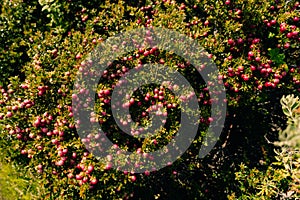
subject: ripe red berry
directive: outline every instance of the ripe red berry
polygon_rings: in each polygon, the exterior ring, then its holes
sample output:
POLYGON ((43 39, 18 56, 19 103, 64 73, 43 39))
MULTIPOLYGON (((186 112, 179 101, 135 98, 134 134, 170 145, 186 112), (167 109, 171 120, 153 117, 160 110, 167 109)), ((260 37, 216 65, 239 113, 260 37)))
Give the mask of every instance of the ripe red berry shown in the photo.
POLYGON ((254 57, 254 53, 251 51, 249 51, 248 54, 248 56, 252 57, 253 55, 254 57))
POLYGON ((238 71, 243 71, 244 70, 244 66, 238 66, 238 71))
POLYGON ((280 26, 280 32, 282 32, 286 31, 286 26, 284 25, 282 26, 280 26))
POLYGON ((242 38, 240 38, 237 40, 238 44, 243 44, 243 42, 244 42, 242 38))
POLYGON ((12 117, 13 113, 12 115, 12 112, 8 111, 10 112, 7 112, 6 117, 8 118, 12 117))
POLYGON ((143 54, 144 56, 148 56, 150 53, 150 51, 145 51, 143 54))
POLYGON ((98 182, 99 181, 95 178, 91 179, 90 183, 93 185, 97 184, 98 182))
POLYGON ((106 95, 109 95, 110 94, 110 90, 107 89, 102 92, 106 95))
POLYGON ((232 46, 233 44, 234 46, 234 40, 230 38, 229 40, 228 38, 228 44, 232 46))
POLYGON ((76 59, 80 59, 82 57, 81 53, 79 53, 76 55, 76 59))
POLYGON ((87 173, 91 173, 94 169, 94 166, 93 165, 89 165, 87 169, 87 173))
POLYGON ((290 47, 290 42, 289 44, 288 42, 284 44, 284 48, 287 49, 290 47))
POLYGON ((136 180, 136 176, 131 176, 130 178, 132 182, 135 182, 136 180))
POLYGON ((259 43, 260 41, 260 39, 258 38, 254 38, 256 39, 253 39, 252 43, 255 44, 259 43))
POLYGON ((276 24, 276 20, 271 20, 270 24, 271 22, 271 25, 275 25, 276 24))
POLYGON ((286 38, 292 38, 293 36, 294 35, 290 32, 289 33, 288 32, 286 36, 288 37, 286 38))
POLYGON ((248 81, 249 80, 249 76, 247 75, 245 75, 242 77, 244 81, 248 81))
POLYGON ((298 34, 298 31, 294 31, 291 33, 295 38, 298 34))

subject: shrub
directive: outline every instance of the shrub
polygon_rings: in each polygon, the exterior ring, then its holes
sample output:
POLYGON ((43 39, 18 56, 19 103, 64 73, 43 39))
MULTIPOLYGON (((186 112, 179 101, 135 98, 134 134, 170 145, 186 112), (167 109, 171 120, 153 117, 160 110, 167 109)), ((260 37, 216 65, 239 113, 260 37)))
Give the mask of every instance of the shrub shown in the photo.
POLYGON ((240 165, 240 169, 236 174, 236 179, 239 183, 239 187, 238 192, 234 192, 229 198, 230 199, 282 199, 296 199, 300 197, 300 189, 299 185, 300 177, 300 156, 299 145, 300 117, 299 109, 300 105, 299 98, 292 95, 283 96, 281 100, 282 108, 284 113, 288 118, 288 124, 287 128, 279 133, 279 141, 274 143, 281 148, 274 151, 276 152, 276 162, 271 163, 268 167, 266 171, 261 171, 256 168, 250 169, 243 164, 240 165))

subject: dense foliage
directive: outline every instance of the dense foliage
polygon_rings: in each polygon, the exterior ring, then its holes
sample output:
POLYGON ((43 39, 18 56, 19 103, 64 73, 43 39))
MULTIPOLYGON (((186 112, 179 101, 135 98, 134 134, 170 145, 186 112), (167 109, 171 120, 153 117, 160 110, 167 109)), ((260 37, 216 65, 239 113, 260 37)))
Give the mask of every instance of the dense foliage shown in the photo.
POLYGON ((280 131, 279 136, 279 141, 275 141, 275 145, 280 147, 280 149, 274 149, 276 156, 275 155, 276 160, 272 163, 268 167, 265 171, 261 171, 256 168, 250 169, 242 163, 240 167, 240 171, 236 173, 236 180, 238 180, 240 185, 239 190, 234 192, 228 199, 236 199, 237 196, 240 199, 297 199, 300 195, 300 155, 299 148, 300 142, 299 138, 300 124, 300 105, 299 98, 293 95, 283 96, 281 100, 282 108, 284 113, 288 118, 288 125, 285 130, 280 131))
MULTIPOLYGON (((257 182, 251 183, 252 189, 240 182, 250 173, 272 173, 277 174, 270 182, 276 182, 279 191, 288 192, 284 182, 279 183, 274 180, 291 181, 284 172, 275 171, 267 166, 274 161, 273 145, 266 142, 265 135, 273 142, 279 137, 276 129, 286 121, 279 102, 282 95, 300 92, 300 64, 299 35, 300 23, 299 14, 300 4, 296 1, 276 1, 236 0, 216 1, 212 0, 160 1, 76 1, 42 0, 36 1, 14 0, 2 0, 0 6, 1 10, 0 21, 1 46, 0 51, 0 67, 2 74, 0 81, 0 145, 6 160, 17 163, 20 168, 25 167, 43 181, 45 192, 43 198, 58 199, 76 199, 80 198, 113 199, 147 198, 176 199, 189 198, 223 199, 230 195, 240 195, 242 199, 245 192, 250 195, 256 193, 257 182), (112 64, 100 83, 97 92, 97 114, 92 118, 109 132, 109 136, 120 148, 143 152, 156 150, 166 144, 172 137, 179 125, 178 117, 179 113, 178 100, 167 87, 152 85, 142 88, 144 95, 138 92, 134 93, 130 104, 132 116, 141 124, 146 124, 148 119, 146 109, 152 104, 160 104, 169 117, 168 126, 152 138, 138 141, 120 134, 111 116, 110 101, 113 86, 125 72, 145 63, 163 63, 174 68, 187 78, 195 90, 204 117, 199 120, 200 126, 197 137, 187 152, 172 165, 155 172, 140 174, 132 172, 123 172, 112 169, 109 163, 100 162, 84 148, 89 138, 81 141, 76 131, 77 122, 74 121, 72 104, 74 80, 78 71, 84 71, 85 59, 92 50, 109 37, 136 28, 152 26, 173 29, 198 41, 208 53, 219 69, 218 79, 223 81, 227 91, 228 114, 222 135, 214 150, 205 159, 199 159, 197 154, 207 127, 214 119, 209 116, 210 103, 207 86, 201 78, 194 75, 191 65, 184 59, 154 47, 147 49, 141 48, 127 54, 112 64), (247 167, 240 168, 240 163, 246 163, 247 167), (234 172, 240 170, 236 181, 234 172), (250 172, 247 168, 257 167, 250 172)), ((261 190, 260 194, 268 198, 278 194, 276 189, 267 194, 261 190)))

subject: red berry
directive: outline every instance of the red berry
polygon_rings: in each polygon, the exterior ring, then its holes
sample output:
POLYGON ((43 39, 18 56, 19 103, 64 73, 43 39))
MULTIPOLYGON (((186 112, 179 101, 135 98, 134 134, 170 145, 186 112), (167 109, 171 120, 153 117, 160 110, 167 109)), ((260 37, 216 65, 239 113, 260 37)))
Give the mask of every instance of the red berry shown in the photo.
POLYGON ((260 39, 256 38, 251 42, 254 44, 256 44, 260 42, 260 39))
POLYGON ((98 182, 99 181, 95 178, 91 179, 90 183, 93 185, 97 184, 98 182))
POLYGON ((234 46, 234 40, 232 39, 228 39, 228 44, 232 46, 233 44, 234 46))
POLYGON ((131 176, 130 178, 132 182, 135 182, 136 180, 136 176, 131 176))
POLYGON ((7 112, 6 117, 8 117, 8 118, 12 117, 13 113, 12 115, 12 112, 8 111, 10 112, 7 112))
POLYGON ((89 165, 87 169, 87 173, 91 173, 94 169, 94 166, 93 165, 89 165))
POLYGON ((82 57, 81 53, 79 53, 76 55, 76 59, 80 59, 82 57))
POLYGON ((71 173, 70 173, 66 176, 70 179, 71 179, 75 176, 71 173))
POLYGON ((282 32, 286 31, 286 29, 285 24, 284 26, 280 26, 280 32, 282 32))
POLYGON ((230 3, 230 0, 226 0, 225 3, 226 5, 230 5, 231 1, 230 3))
POLYGON ((294 31, 291 33, 295 38, 298 34, 298 31, 294 31))
POLYGON ((276 20, 271 20, 270 24, 271 22, 271 25, 275 25, 276 24, 276 20))
POLYGON ((285 49, 288 49, 290 47, 290 43, 285 43, 284 46, 285 49))
POLYGON ((288 37, 286 38, 292 38, 293 36, 294 35, 290 32, 289 33, 288 32, 286 36, 288 37))
POLYGON ((143 54, 145 56, 147 56, 151 53, 149 51, 145 51, 143 54))
POLYGON ((244 81, 248 81, 249 80, 249 76, 248 75, 244 75, 243 78, 244 81))
POLYGON ((238 66, 238 71, 243 71, 244 70, 244 66, 238 66))
POLYGON ((297 28, 295 25, 291 25, 290 28, 293 30, 297 28))
POLYGON ((103 92, 105 95, 109 95, 110 94, 110 90, 106 89, 108 90, 104 90, 103 92))
POLYGON ((240 38, 237 40, 238 44, 243 44, 243 42, 244 42, 242 38, 240 38))

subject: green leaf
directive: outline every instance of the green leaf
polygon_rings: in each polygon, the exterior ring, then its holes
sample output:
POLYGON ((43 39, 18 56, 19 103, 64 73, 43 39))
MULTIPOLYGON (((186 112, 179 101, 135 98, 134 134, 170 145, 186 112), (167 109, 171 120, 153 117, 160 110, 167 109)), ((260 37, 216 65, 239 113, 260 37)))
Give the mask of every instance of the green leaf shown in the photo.
POLYGON ((42 11, 46 10, 49 11, 49 5, 45 5, 44 7, 43 5, 42 11))
POLYGON ((268 38, 272 38, 276 35, 274 33, 270 32, 268 38))
POLYGON ((285 56, 284 54, 280 54, 280 49, 278 48, 274 48, 276 49, 268 49, 269 51, 269 55, 272 61, 274 61, 274 63, 278 65, 286 63, 284 62, 285 56))
POLYGON ((290 114, 288 109, 286 108, 284 108, 283 111, 283 113, 287 116, 290 114))

